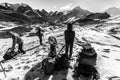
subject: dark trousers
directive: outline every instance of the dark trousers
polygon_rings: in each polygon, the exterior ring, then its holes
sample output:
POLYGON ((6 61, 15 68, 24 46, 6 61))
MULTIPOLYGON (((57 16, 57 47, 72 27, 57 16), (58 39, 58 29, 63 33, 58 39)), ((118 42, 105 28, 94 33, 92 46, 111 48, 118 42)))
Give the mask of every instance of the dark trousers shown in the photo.
POLYGON ((19 44, 18 45, 18 51, 24 53, 26 52, 23 50, 23 42, 19 44))
POLYGON ((70 53, 68 57, 71 58, 73 49, 73 43, 66 43, 66 51, 65 49, 66 53, 65 51, 66 55, 68 55, 68 51, 70 48, 70 53))
POLYGON ((54 45, 50 45, 50 50, 49 57, 55 57, 56 55, 56 46, 54 45))
POLYGON ((42 45, 42 36, 39 36, 40 45, 42 45))

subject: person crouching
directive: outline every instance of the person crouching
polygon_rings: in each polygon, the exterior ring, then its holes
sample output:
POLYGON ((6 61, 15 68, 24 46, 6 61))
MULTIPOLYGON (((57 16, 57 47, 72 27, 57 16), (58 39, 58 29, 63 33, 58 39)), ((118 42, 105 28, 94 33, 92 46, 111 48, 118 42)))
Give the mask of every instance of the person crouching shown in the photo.
POLYGON ((56 51, 57 41, 55 37, 51 36, 48 38, 48 42, 50 45, 50 51, 48 56, 51 57, 55 57, 56 55, 56 51))
POLYGON ((25 51, 23 49, 23 41, 17 33, 10 32, 6 32, 9 34, 13 41, 12 44, 11 51, 14 51, 16 44, 18 44, 18 52, 21 53, 25 54, 25 51))

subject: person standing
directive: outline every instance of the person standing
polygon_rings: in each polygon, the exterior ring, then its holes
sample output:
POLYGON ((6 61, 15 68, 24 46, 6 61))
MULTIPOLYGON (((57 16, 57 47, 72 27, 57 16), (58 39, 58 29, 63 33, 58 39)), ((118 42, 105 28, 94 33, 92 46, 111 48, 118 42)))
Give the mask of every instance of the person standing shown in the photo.
POLYGON ((75 31, 72 30, 72 26, 73 27, 71 23, 68 23, 67 25, 67 29, 64 33, 65 43, 66 48, 65 49, 65 53, 68 57, 69 58, 71 58, 73 49, 73 45, 75 36, 75 31), (69 57, 68 55, 68 51, 70 48, 70 52, 69 57))
POLYGON ((42 34, 43 30, 39 27, 37 27, 37 30, 36 35, 39 37, 40 45, 44 44, 42 42, 43 32, 42 34))
POLYGON ((8 32, 13 41, 11 49, 11 51, 14 51, 16 43, 17 45, 18 43, 18 52, 21 53, 25 54, 25 51, 23 49, 23 41, 17 33, 9 32, 8 32))

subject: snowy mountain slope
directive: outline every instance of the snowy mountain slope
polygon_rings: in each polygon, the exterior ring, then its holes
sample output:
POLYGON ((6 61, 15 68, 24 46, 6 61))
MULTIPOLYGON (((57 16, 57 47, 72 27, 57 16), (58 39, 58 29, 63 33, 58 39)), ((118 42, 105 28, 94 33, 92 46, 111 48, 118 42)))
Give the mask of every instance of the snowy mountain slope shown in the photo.
MULTIPOLYGON (((120 49, 120 40, 112 36, 108 32, 111 28, 115 27, 119 27, 119 24, 112 25, 108 24, 99 24, 97 25, 90 25, 83 27, 76 25, 74 25, 74 29, 76 33, 76 38, 73 51, 73 56, 77 55, 81 48, 79 45, 78 41, 84 41, 85 39, 92 44, 98 55, 97 64, 97 68, 100 74, 100 80, 119 80, 120 78, 120 67, 119 69, 120 63, 120 53, 119 55, 120 49), (100 27, 95 27, 98 26, 100 27)), ((16 59, 13 59, 2 64, 5 69, 7 76, 7 78, 4 78, 3 72, 1 68, 0 71, 0 79, 5 80, 12 80, 12 78, 15 78, 15 80, 25 80, 23 79, 28 71, 44 58, 45 57, 41 55, 47 55, 49 51, 48 47, 50 46, 47 44, 46 43, 48 37, 52 35, 52 36, 56 36, 58 41, 58 45, 57 52, 61 49, 62 45, 64 45, 64 38, 63 33, 66 28, 64 28, 66 27, 62 28, 51 31, 46 32, 46 34, 43 46, 39 46, 39 42, 37 37, 22 37, 23 41, 24 39, 25 46, 24 44, 24 49, 27 50, 27 53, 23 55, 18 55, 16 59)), ((60 79, 75 80, 71 77, 73 73, 71 68, 67 70, 69 71, 64 71, 56 72, 50 76, 45 76, 44 75, 43 80, 62 80, 60 79)), ((7 38, 9 39, 0 39, 0 53, 1 59, 6 49, 11 46, 11 39, 7 38)), ((38 73, 36 72, 34 73, 32 73, 31 77, 35 79, 38 78, 38 73)), ((72 60, 70 65, 72 66, 76 63, 73 61, 72 60)), ((75 58, 74 56, 73 58, 75 58)))
POLYGON ((104 11, 106 12, 112 16, 115 16, 120 14, 120 8, 112 7, 104 11))
MULTIPOLYGON (((84 37, 90 42, 92 43, 92 45, 95 49, 98 54, 99 55, 98 60, 97 66, 99 71, 101 75, 101 80, 109 80, 106 78, 109 78, 115 76, 120 76, 119 73, 120 75, 120 71, 119 67, 120 63, 119 60, 120 56, 119 51, 120 51, 118 46, 120 46, 119 43, 120 41, 117 39, 116 39, 109 35, 105 33, 101 32, 94 31, 90 29, 85 29, 82 34, 78 32, 78 36, 80 34, 84 37)), ((114 80, 113 78, 112 80, 114 80)))
POLYGON ((106 23, 120 23, 120 15, 118 15, 116 16, 110 17, 106 23))

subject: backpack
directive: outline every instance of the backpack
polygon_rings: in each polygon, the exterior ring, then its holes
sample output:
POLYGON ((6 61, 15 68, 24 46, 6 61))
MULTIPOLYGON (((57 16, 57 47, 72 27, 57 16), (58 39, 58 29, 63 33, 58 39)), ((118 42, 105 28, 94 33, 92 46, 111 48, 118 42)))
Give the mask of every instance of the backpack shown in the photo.
POLYGON ((56 58, 55 61, 55 70, 58 70, 67 69, 69 65, 68 58, 66 54, 62 54, 56 58))
POLYGON ((84 77, 88 77, 92 75, 95 77, 98 73, 98 72, 94 66, 92 66, 84 64, 81 64, 76 67, 75 65, 75 71, 74 72, 76 73, 73 73, 78 75, 76 76, 83 75, 84 77))
POLYGON ((8 60, 14 58, 18 53, 10 50, 9 48, 8 51, 4 54, 3 58, 6 60, 8 60))
POLYGON ((42 69, 45 74, 48 75, 54 72, 55 63, 55 59, 50 57, 43 59, 42 64, 42 69))
POLYGON ((79 55, 78 60, 79 64, 84 64, 94 66, 96 65, 97 58, 97 54, 94 49, 95 48, 91 48, 87 50, 83 49, 82 48, 82 52, 79 52, 79 55))
POLYGON ((82 52, 79 52, 78 59, 77 60, 78 64, 79 65, 75 66, 74 71, 75 69, 75 74, 80 75, 80 74, 86 77, 93 75, 96 76, 94 75, 98 74, 98 72, 95 67, 97 58, 97 55, 94 49, 92 48, 91 48, 87 50, 86 49, 82 49, 82 52))

